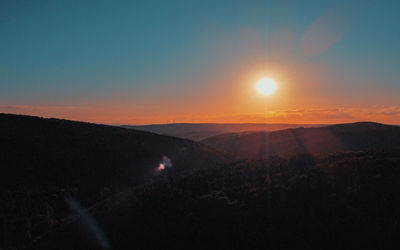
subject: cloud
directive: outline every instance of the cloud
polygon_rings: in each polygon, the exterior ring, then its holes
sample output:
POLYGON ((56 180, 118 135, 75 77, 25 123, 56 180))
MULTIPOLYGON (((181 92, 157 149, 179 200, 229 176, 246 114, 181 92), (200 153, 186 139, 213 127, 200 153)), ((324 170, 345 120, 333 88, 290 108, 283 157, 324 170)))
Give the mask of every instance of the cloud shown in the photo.
POLYGON ((276 110, 272 110, 265 113, 241 114, 209 117, 205 119, 221 122, 240 122, 247 123, 245 122, 264 123, 264 122, 271 123, 292 123, 303 124, 314 123, 323 124, 342 123, 362 121, 371 121, 394 124, 400 124, 400 107, 395 106, 393 107, 381 107, 361 108, 345 107, 317 109, 296 109, 276 110))

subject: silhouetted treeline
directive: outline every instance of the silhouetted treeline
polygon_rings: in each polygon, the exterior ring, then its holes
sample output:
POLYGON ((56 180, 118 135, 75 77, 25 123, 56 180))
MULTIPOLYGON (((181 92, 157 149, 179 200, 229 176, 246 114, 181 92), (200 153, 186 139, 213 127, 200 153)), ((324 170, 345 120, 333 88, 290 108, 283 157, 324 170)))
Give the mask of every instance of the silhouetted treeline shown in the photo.
MULTIPOLYGON (((264 161, 247 161, 217 166, 213 168, 194 170, 189 174, 183 175, 174 173, 172 182, 165 172, 146 185, 130 189, 120 193, 92 211, 111 243, 114 249, 295 249, 357 249, 396 248, 399 229, 400 207, 400 154, 368 153, 360 153, 335 154, 317 158, 307 155, 300 155, 285 159, 276 156, 264 161)), ((80 246, 95 247, 97 243, 85 234, 76 233, 81 227, 78 222, 53 233, 46 237, 35 246, 39 248, 48 248, 60 244, 66 249, 80 246)))

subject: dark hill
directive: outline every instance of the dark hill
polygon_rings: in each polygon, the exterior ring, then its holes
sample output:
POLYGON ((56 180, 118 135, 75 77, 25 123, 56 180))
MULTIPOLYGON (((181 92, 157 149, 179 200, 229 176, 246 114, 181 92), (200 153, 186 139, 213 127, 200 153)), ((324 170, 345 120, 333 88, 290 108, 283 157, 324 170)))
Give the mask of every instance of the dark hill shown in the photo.
POLYGON ((260 159, 270 155, 289 156, 307 153, 315 155, 338 152, 355 151, 371 151, 375 152, 388 151, 392 152, 400 149, 400 127, 368 122, 362 122, 358 123, 336 125, 318 128, 301 128, 270 132, 251 132, 223 134, 203 140, 202 142, 207 145, 226 152, 239 159, 260 159))
MULTIPOLYGON (((214 167, 227 160, 225 156, 199 143, 183 139, 117 127, 54 119, 46 119, 28 116, 5 114, 0 115, 0 249, 26 249, 28 245, 38 240, 49 232, 65 225, 74 218, 73 211, 80 207, 93 207, 102 202, 117 192, 151 182, 160 175, 173 176, 177 174, 184 176, 196 170, 214 167), (156 173, 156 169, 165 157, 168 157, 172 163, 172 167, 168 169, 168 173, 156 173), (82 205, 71 203, 74 199, 78 200, 82 205)), ((58 243, 47 249, 61 249, 58 243)), ((83 249, 79 247, 71 249, 83 249)))
POLYGON ((166 136, 157 135, 152 133, 117 127, 55 119, 47 119, 36 117, 6 114, 0 114, 0 188, 7 188, 18 189, 26 187, 32 188, 49 187, 88 187, 92 188, 117 185, 124 186, 132 184, 152 176, 164 156, 172 159, 173 171, 184 170, 188 168, 200 168, 223 161, 224 157, 203 145, 187 140, 166 136))

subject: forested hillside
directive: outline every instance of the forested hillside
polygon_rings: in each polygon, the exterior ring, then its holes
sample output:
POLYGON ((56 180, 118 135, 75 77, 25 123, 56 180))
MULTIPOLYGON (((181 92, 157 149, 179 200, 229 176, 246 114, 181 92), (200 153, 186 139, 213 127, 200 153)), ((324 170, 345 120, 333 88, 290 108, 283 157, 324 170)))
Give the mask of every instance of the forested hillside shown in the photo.
POLYGON ((380 152, 398 152, 400 149, 400 127, 368 122, 359 122, 361 123, 343 124, 317 128, 302 128, 292 129, 270 132, 254 132, 234 133, 224 134, 209 138, 201 141, 206 145, 228 153, 233 157, 237 159, 261 159, 276 155, 284 157, 290 157, 297 154, 310 154, 315 155, 339 152, 359 151, 380 152))
MULTIPOLYGON (((123 192, 90 211, 97 219, 110 247, 118 249, 313 249, 392 249, 398 246, 397 238, 400 227, 399 221, 400 191, 400 154, 343 153, 330 155, 320 158, 314 158, 309 155, 301 155, 286 159, 274 157, 265 161, 245 161, 196 171, 184 176, 177 174, 170 176, 165 172, 156 178, 153 183, 123 192)), ((35 248, 50 248, 59 244, 61 249, 71 249, 78 246, 86 248, 104 246, 103 241, 92 237, 93 231, 82 228, 82 219, 60 228, 38 241, 35 248)))

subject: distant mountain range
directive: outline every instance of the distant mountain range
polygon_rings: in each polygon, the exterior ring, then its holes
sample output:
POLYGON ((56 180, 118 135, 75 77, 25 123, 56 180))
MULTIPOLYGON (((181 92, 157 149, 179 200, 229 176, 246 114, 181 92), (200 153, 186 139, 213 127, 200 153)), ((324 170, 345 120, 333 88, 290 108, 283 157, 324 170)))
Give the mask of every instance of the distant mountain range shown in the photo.
POLYGON ((230 123, 226 124, 210 123, 177 123, 173 124, 165 124, 143 125, 123 125, 122 127, 135 129, 145 131, 151 132, 159 134, 167 135, 199 141, 220 134, 225 133, 229 133, 249 131, 273 131, 293 128, 302 127, 320 127, 326 125, 318 124, 277 124, 243 123, 230 123))
POLYGON ((206 145, 225 152, 238 159, 262 159, 273 155, 284 156, 290 156, 307 153, 315 155, 339 152, 358 151, 371 151, 375 152, 384 151, 396 151, 400 150, 400 127, 367 122, 360 122, 362 123, 345 124, 316 128, 300 128, 269 132, 247 132, 222 134, 200 141, 206 145))

